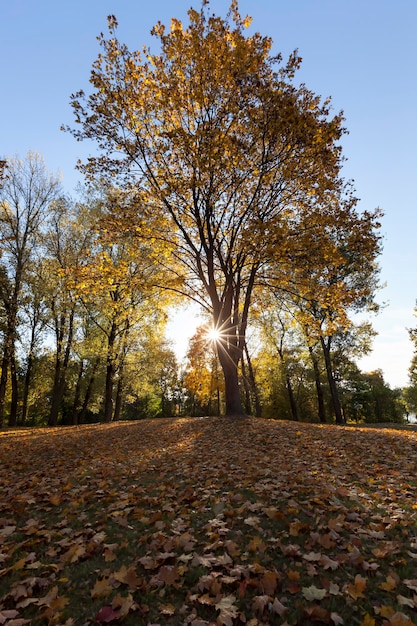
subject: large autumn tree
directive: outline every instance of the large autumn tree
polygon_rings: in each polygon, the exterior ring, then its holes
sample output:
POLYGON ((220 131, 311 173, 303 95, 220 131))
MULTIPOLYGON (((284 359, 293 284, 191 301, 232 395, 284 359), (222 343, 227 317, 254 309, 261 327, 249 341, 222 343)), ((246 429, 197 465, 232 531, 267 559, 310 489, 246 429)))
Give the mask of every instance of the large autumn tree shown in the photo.
MULTIPOLYGON (((178 19, 172 19, 170 30, 158 23, 152 31, 160 45, 159 54, 151 54, 150 50, 131 51, 116 39, 117 20, 113 15, 108 18, 109 37, 99 36, 102 50, 92 67, 90 95, 80 91, 72 96, 72 104, 78 126, 70 130, 78 140, 91 139, 98 143, 99 153, 80 166, 91 179, 110 178, 111 184, 135 190, 163 221, 161 237, 169 236, 182 270, 182 290, 210 310, 214 327, 221 331, 218 353, 225 380, 226 415, 243 415, 238 379, 238 365, 242 356, 251 302, 261 274, 263 281, 269 267, 280 265, 282 280, 290 276, 295 263, 316 263, 315 255, 309 255, 310 231, 319 231, 322 215, 329 221, 329 208, 337 213, 337 202, 328 200, 343 193, 340 175, 341 153, 339 141, 343 133, 342 115, 331 115, 329 100, 323 101, 303 85, 297 87, 292 79, 302 60, 294 52, 285 64, 280 57, 272 55, 272 40, 259 34, 247 35, 250 18, 240 16, 237 2, 233 0, 226 19, 210 14, 208 1, 203 0, 201 11, 188 10, 189 24, 185 27, 178 19), (172 224, 167 236, 166 219, 172 224)), ((317 248, 325 255, 325 240, 317 248)))

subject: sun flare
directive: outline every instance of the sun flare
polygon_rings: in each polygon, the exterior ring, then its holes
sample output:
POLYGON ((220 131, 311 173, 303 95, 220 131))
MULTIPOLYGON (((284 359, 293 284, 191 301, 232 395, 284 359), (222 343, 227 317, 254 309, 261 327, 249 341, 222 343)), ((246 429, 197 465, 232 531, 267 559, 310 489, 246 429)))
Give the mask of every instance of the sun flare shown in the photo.
POLYGON ((212 327, 208 329, 207 334, 207 338, 210 342, 214 343, 218 343, 220 341, 221 335, 220 331, 217 329, 213 327, 212 327))

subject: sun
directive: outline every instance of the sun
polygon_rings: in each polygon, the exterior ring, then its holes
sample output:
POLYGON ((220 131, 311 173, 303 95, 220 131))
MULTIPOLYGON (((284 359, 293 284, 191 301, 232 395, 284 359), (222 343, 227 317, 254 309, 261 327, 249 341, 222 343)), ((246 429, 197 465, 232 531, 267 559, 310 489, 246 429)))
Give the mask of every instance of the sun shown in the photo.
POLYGON ((208 340, 209 341, 213 343, 217 343, 219 342, 221 338, 221 334, 220 330, 213 327, 210 327, 207 331, 206 335, 208 340))

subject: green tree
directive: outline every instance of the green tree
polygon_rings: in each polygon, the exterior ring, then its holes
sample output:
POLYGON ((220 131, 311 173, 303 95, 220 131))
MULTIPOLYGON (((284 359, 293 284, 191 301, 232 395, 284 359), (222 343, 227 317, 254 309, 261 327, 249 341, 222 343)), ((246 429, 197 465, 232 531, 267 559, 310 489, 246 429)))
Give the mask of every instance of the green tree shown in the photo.
MULTIPOLYGON (((7 175, 0 190, 0 234, 3 252, 1 262, 7 275, 7 281, 0 281, 1 296, 7 319, 4 333, 0 380, 0 426, 4 420, 6 390, 9 370, 11 372, 15 390, 15 369, 18 316, 21 305, 21 294, 28 268, 39 250, 41 232, 53 204, 61 192, 59 178, 48 172, 41 156, 30 151, 25 159, 11 158, 7 160, 7 175)), ((17 398, 14 392, 9 422, 10 425, 15 425, 17 417, 17 398)))
POLYGON ((225 382, 226 415, 243 415, 237 368, 243 352, 252 298, 272 259, 281 265, 281 280, 287 283, 294 264, 301 260, 292 243, 304 246, 304 262, 315 263, 309 252, 311 228, 319 229, 320 221, 328 210, 328 194, 340 192, 341 182, 339 176, 341 152, 338 142, 343 132, 341 115, 330 117, 329 100, 323 102, 304 86, 295 87, 292 81, 301 59, 294 53, 284 65, 280 56, 271 56, 272 40, 257 33, 247 37, 244 31, 251 21, 239 15, 237 2, 233 0, 226 20, 209 14, 209 3, 204 1, 200 12, 190 9, 188 28, 173 18, 169 32, 159 22, 152 31, 161 44, 161 54, 128 50, 115 36, 117 22, 114 16, 109 17, 110 38, 100 37, 102 52, 94 63, 91 78, 93 90, 89 97, 80 91, 71 98, 78 128, 72 132, 77 139, 95 139, 100 146, 100 155, 89 159, 82 169, 92 178, 107 177, 124 188, 136 189, 153 209, 159 220, 169 220, 171 227, 170 241, 182 270, 182 292, 202 303, 211 314, 214 327, 221 331, 218 352, 225 382))

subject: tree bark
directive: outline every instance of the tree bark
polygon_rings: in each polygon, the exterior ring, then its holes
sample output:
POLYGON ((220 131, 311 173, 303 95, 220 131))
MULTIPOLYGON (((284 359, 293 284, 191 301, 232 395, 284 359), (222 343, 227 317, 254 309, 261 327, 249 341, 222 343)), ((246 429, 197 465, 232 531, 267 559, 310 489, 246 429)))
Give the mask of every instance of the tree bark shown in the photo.
POLYGON ((320 339, 324 355, 326 367, 327 376, 332 400, 333 407, 337 424, 344 424, 341 405, 338 391, 336 381, 334 377, 331 360, 330 349, 330 345, 326 344, 325 338, 321 336, 320 339))
POLYGON ((117 327, 115 322, 113 322, 108 336, 107 358, 105 388, 104 411, 104 418, 105 422, 111 422, 113 418, 113 399, 114 379, 116 370, 114 353, 117 327))
POLYGON ((32 371, 33 367, 33 348, 31 345, 28 356, 26 372, 24 381, 24 385, 22 403, 21 422, 20 422, 22 426, 25 426, 27 420, 28 414, 28 402, 32 371))
POLYGON ((123 379, 121 374, 118 381, 116 391, 115 403, 114 416, 114 421, 120 421, 121 416, 122 412, 123 402, 123 379))
POLYGON ((290 377, 287 373, 286 376, 286 386, 288 394, 291 412, 292 418, 295 421, 299 421, 298 410, 296 401, 290 377))
POLYGON ((228 350, 227 352, 224 348, 219 350, 219 359, 223 371, 225 386, 225 392, 226 416, 231 417, 243 417, 246 415, 241 402, 240 390, 237 365, 236 361, 228 350))
POLYGON ((62 322, 62 327, 60 330, 60 338, 58 342, 57 349, 56 361, 54 379, 54 383, 52 393, 51 408, 48 420, 48 425, 53 426, 57 425, 59 412, 64 395, 66 380, 66 374, 70 357, 73 338, 75 309, 73 307, 69 314, 68 331, 64 355, 62 360, 62 343, 59 345, 63 338, 63 334, 64 322, 62 322))
POLYGON ((256 417, 262 417, 262 409, 258 389, 258 387, 256 383, 255 374, 252 366, 252 362, 249 353, 246 342, 245 343, 245 353, 248 367, 249 375, 249 380, 252 393, 254 398, 255 408, 255 413, 256 417))
POLYGON ((78 425, 78 409, 81 392, 81 383, 84 371, 84 361, 82 358, 80 361, 79 368, 76 385, 75 390, 72 410, 71 421, 72 425, 78 425))
POLYGON ((92 391, 96 376, 96 374, 100 361, 100 357, 97 357, 93 365, 93 368, 89 380, 85 394, 81 410, 78 416, 78 424, 84 424, 85 422, 88 406, 91 397, 92 391))
POLYGON ((318 361, 314 353, 312 346, 309 346, 309 351, 313 366, 318 404, 318 413, 319 419, 321 423, 327 423, 326 414, 324 400, 324 396, 321 381, 319 365, 318 361))
POLYGON ((14 350, 13 351, 10 361, 11 382, 12 390, 11 399, 10 414, 8 424, 9 427, 16 427, 17 423, 18 401, 18 384, 17 377, 16 360, 14 350))

